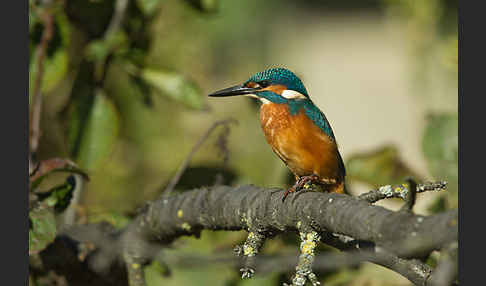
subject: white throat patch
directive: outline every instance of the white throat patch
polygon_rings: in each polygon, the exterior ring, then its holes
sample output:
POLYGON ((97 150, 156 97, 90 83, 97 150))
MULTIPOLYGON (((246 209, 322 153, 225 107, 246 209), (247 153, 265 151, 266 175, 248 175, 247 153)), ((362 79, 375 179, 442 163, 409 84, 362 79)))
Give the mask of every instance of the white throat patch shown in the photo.
POLYGON ((243 96, 245 96, 258 99, 264 104, 270 103, 270 101, 264 98, 260 97, 256 96, 258 95, 252 94, 246 94, 243 96))
POLYGON ((307 98, 302 94, 294 90, 289 90, 287 89, 282 92, 281 96, 288 99, 295 99, 299 98, 304 99, 307 98))

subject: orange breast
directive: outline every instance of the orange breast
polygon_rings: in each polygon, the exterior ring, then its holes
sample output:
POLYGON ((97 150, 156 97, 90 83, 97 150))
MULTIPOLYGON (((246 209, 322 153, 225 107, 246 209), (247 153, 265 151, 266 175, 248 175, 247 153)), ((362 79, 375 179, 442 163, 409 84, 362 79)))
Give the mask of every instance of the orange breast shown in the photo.
POLYGON ((317 126, 306 116, 303 108, 295 115, 291 115, 287 104, 266 103, 261 106, 260 115, 261 125, 267 141, 274 151, 285 163, 296 176, 310 175, 315 174, 324 182, 330 184, 339 183, 343 178, 339 178, 338 151, 336 144, 317 126))

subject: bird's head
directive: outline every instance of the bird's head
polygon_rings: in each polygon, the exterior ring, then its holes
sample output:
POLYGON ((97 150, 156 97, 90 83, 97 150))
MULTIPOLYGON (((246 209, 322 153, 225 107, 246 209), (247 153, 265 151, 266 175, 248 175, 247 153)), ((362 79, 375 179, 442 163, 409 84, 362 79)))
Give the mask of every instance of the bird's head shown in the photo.
POLYGON ((260 99, 264 103, 272 102, 277 103, 287 103, 292 100, 296 100, 309 99, 307 91, 302 82, 294 73, 287 69, 283 68, 272 68, 256 74, 252 76, 242 84, 221 90, 220 90, 208 95, 212 97, 221 97, 243 95, 260 99))

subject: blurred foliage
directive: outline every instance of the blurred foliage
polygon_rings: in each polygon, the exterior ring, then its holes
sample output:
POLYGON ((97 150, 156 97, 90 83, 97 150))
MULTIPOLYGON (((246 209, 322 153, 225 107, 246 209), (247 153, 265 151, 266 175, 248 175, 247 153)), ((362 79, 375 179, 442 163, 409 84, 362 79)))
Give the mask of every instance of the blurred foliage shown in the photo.
MULTIPOLYGON (((228 142, 229 156, 221 156, 213 135, 195 156, 177 188, 181 191, 214 183, 235 184, 249 183, 268 186, 285 186, 288 171, 265 143, 252 101, 230 98, 226 101, 208 102, 204 94, 215 86, 233 85, 232 79, 245 78, 252 72, 266 68, 271 53, 268 36, 276 25, 286 25, 286 20, 274 15, 295 15, 305 23, 307 13, 371 13, 376 16, 405 22, 408 28, 406 36, 409 45, 411 94, 420 100, 426 112, 435 114, 427 118, 422 145, 425 160, 433 178, 448 180, 451 190, 431 205, 431 212, 457 206, 457 87, 457 48, 456 1, 421 1, 394 0, 344 1, 299 1, 137 0, 133 1, 115 0, 52 0, 47 7, 41 1, 29 0, 29 109, 37 73, 39 44, 45 27, 41 16, 50 12, 54 18, 53 34, 42 66, 44 71, 41 84, 43 102, 40 145, 37 156, 41 164, 36 174, 31 177, 31 195, 37 199, 30 209, 29 254, 38 253, 54 240, 57 229, 56 220, 69 206, 78 175, 91 180, 82 187, 81 204, 86 214, 79 216, 87 222, 106 221, 118 228, 125 226, 144 202, 157 197, 192 148, 194 143, 215 120, 230 116, 237 118, 241 124, 233 129, 228 142), (73 162, 53 161, 52 157, 69 157, 73 162), (57 181, 53 178, 60 173, 66 175, 57 181)), ((145 271, 149 285, 276 285, 288 280, 291 273, 272 273, 241 281, 238 268, 219 263, 190 268, 183 265, 164 265, 164 254, 171 252, 181 256, 192 254, 211 256, 217 253, 231 253, 234 245, 244 240, 245 232, 203 232, 201 239, 185 238, 175 241, 173 249, 161 251, 161 261, 154 261, 145 271)), ((347 158, 349 180, 361 181, 374 186, 401 182, 408 175, 421 179, 394 146, 385 145, 347 158)), ((409 285, 389 271, 366 264, 359 268, 319 274, 322 283, 332 285, 409 285)), ((264 253, 295 253, 299 242, 293 234, 277 236, 265 244, 264 253)))
MULTIPOLYGON (((444 178, 448 180, 447 207, 439 208, 437 204, 434 210, 438 211, 450 208, 457 208, 458 204, 458 194, 457 196, 458 185, 458 115, 453 113, 443 113, 439 114, 430 114, 427 119, 427 125, 423 135, 422 148, 428 164, 430 171, 435 178, 444 178)), ((438 203, 440 204, 440 199, 438 203)))
POLYGON ((203 100, 200 95, 201 93, 200 89, 193 83, 189 81, 179 74, 160 70, 144 69, 146 70, 141 71, 141 78, 147 83, 164 94, 186 105, 195 109, 202 109, 204 104, 203 100))
POLYGON ((443 106, 451 110, 457 111, 458 58, 458 38, 457 21, 458 1, 450 0, 411 1, 406 0, 383 0, 391 17, 398 17, 407 22, 407 35, 409 46, 411 77, 410 84, 412 89, 411 93, 421 98, 428 108, 436 110, 443 106))
POLYGON ((48 246, 50 243, 54 241, 56 234, 56 223, 53 211, 49 207, 45 205, 40 205, 34 209, 29 212, 29 220, 30 224, 29 231, 29 255, 38 253, 48 246))
MULTIPOLYGON (((68 207, 72 199, 76 184, 75 176, 69 175, 64 183, 52 186, 49 190, 41 192, 36 188, 32 187, 29 197, 31 204, 29 208, 29 255, 36 254, 38 253, 48 246, 55 239, 57 231, 56 215, 63 213, 68 207)), ((39 178, 35 183, 31 181, 31 186, 34 186, 38 185, 43 178, 49 174, 46 174, 39 178)), ((52 173, 56 171, 51 171, 48 173, 52 173)))
POLYGON ((350 179, 366 183, 375 188, 383 185, 403 183, 405 178, 410 176, 419 182, 424 180, 410 168, 400 157, 399 151, 394 145, 387 145, 369 152, 363 153, 350 156, 347 162, 347 166, 348 170, 347 175, 350 179))
POLYGON ((78 136, 70 136, 69 146, 73 146, 72 153, 81 167, 90 170, 97 168, 102 166, 103 161, 110 152, 116 140, 118 133, 119 123, 117 111, 109 98, 107 98, 102 89, 96 91, 92 103, 88 106, 89 112, 84 120, 77 118, 72 118, 72 122, 78 126, 69 127, 69 130, 75 130, 78 136))
POLYGON ((423 153, 430 173, 434 179, 443 179, 448 181, 448 191, 430 205, 429 211, 441 211, 446 208, 457 207, 458 171, 458 108, 457 104, 458 68, 458 33, 457 16, 458 2, 450 0, 413 1, 401 0, 385 0, 387 10, 391 16, 397 16, 407 21, 408 29, 409 47, 412 75, 410 82, 412 89, 411 93, 420 98, 425 109, 426 117, 426 124, 421 144, 423 153))
POLYGON ((57 233, 56 220, 55 216, 64 212, 68 207, 71 201, 76 185, 76 178, 74 174, 79 175, 78 180, 88 180, 86 173, 80 169, 70 160, 58 158, 52 158, 50 159, 41 161, 35 168, 30 176, 29 181, 30 190, 29 197, 29 255, 36 254, 45 248, 53 241, 57 233), (56 173, 68 173, 68 176, 61 180, 63 181, 52 184, 53 180, 47 180, 56 173), (45 185, 49 187, 45 190, 41 190, 45 185), (47 181, 47 184, 42 182, 47 181))

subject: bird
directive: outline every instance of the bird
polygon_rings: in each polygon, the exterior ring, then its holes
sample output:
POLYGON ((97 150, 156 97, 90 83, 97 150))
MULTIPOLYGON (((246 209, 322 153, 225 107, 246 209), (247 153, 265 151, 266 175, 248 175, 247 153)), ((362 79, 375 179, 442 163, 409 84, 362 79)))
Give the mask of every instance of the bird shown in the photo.
POLYGON ((247 80, 241 84, 217 91, 207 95, 211 97, 246 96, 258 99, 261 103, 260 108, 260 123, 267 142, 275 153, 284 163, 293 174, 295 178, 295 184, 286 190, 283 195, 282 202, 291 193, 307 189, 313 184, 322 186, 324 191, 340 193, 345 193, 345 180, 346 172, 344 163, 338 148, 335 136, 330 124, 323 112, 314 104, 301 80, 291 71, 282 67, 263 70, 253 75, 247 80))

